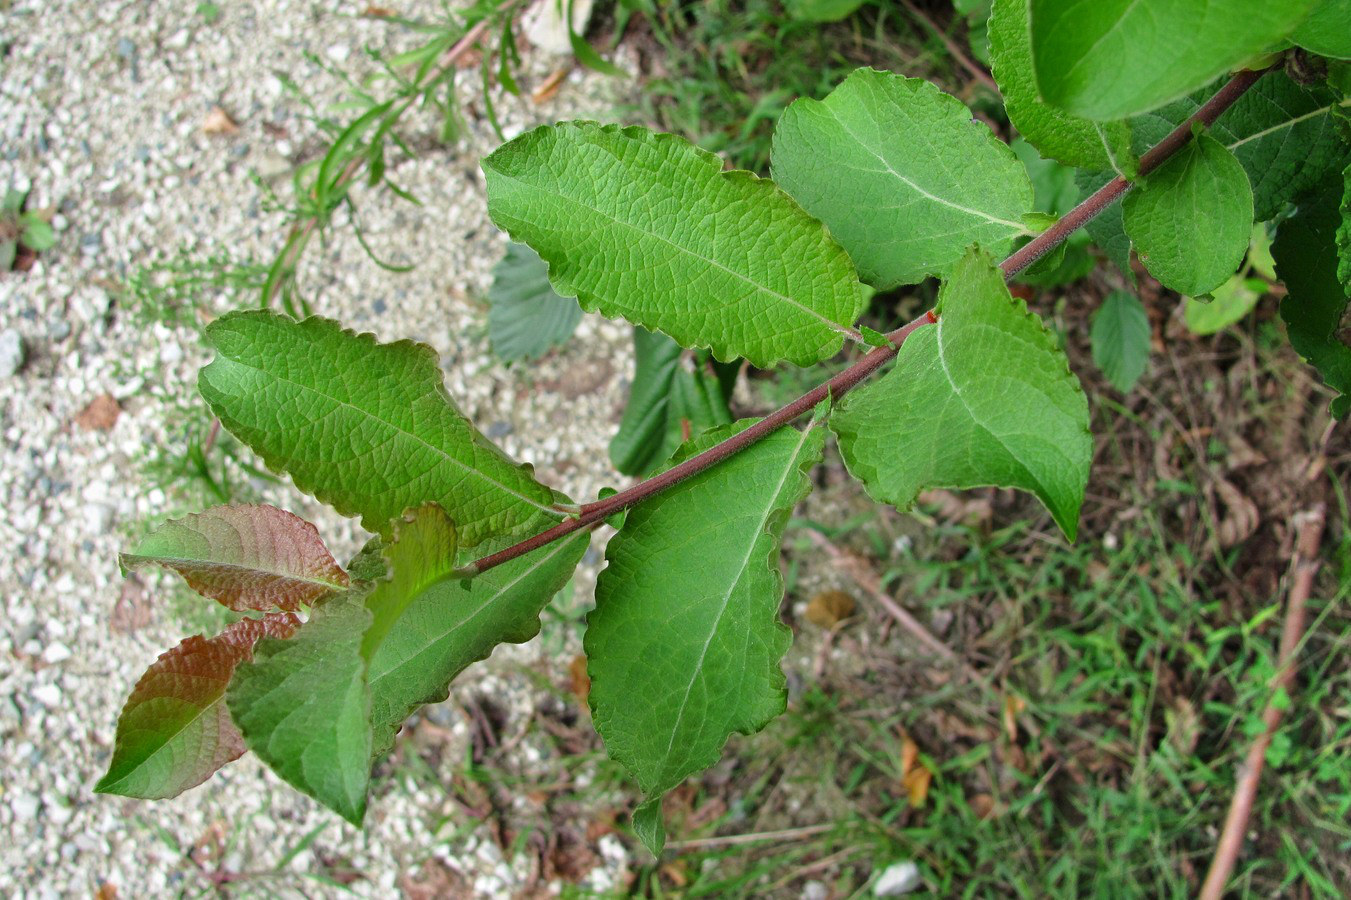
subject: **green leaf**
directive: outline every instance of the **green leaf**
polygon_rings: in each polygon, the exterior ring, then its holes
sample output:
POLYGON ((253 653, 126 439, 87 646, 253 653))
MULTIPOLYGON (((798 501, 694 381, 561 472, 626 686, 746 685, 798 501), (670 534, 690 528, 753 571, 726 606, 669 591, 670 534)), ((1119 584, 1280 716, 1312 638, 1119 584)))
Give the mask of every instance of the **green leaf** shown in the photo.
POLYGON ((247 619, 234 623, 214 638, 191 636, 160 656, 139 679, 119 717, 115 747, 108 771, 93 789, 97 792, 149 799, 171 798, 205 781, 219 768, 242 755, 246 747, 222 700, 236 666, 251 657, 255 643, 263 636, 287 639, 301 623, 290 613, 275 613, 259 619, 247 619))
POLYGON ((454 525, 441 507, 429 503, 406 513, 395 522, 391 540, 383 545, 384 576, 378 579, 366 597, 366 606, 373 617, 361 644, 361 654, 368 662, 417 596, 448 576, 455 569, 457 544, 454 525))
POLYGON ((439 503, 456 523, 461 546, 471 547, 494 535, 516 534, 564 515, 549 508, 554 494, 533 479, 530 467, 516 464, 475 430, 447 396, 434 350, 407 340, 379 345, 372 334, 356 334, 329 320, 314 317, 298 322, 263 310, 228 314, 207 327, 218 356, 199 373, 199 390, 227 429, 260 454, 271 469, 290 474, 297 486, 349 515, 360 515, 367 530, 388 536, 393 518, 427 501, 439 503))
POLYGON ((577 121, 538 128, 500 147, 484 161, 491 217, 515 239, 532 246, 550 265, 550 280, 561 295, 578 297, 583 308, 664 332, 686 347, 709 347, 720 360, 743 356, 762 368, 784 358, 806 366, 837 353, 865 303, 851 260, 826 231, 771 182, 743 171, 723 172, 720 159, 675 136, 577 121))
POLYGON ((932 488, 1012 487, 1032 492, 1047 506, 1058 525, 1073 541, 1092 456, 1087 400, 1056 338, 1022 302, 1012 297, 991 257, 973 250, 958 266, 939 292, 939 324, 915 331, 902 346, 893 368, 880 380, 850 392, 830 420, 847 467, 875 499, 907 509, 921 491, 932 488))
POLYGON ((930 82, 864 68, 855 71, 823 101, 800 98, 785 111, 773 135, 773 178, 809 212, 822 220, 854 259, 863 280, 882 290, 921 279, 948 271, 973 241, 1002 253, 1016 236, 1027 233, 1021 218, 1033 208, 1033 190, 1021 165, 1008 148, 957 99, 941 92, 930 82))
POLYGON ((364 817, 371 764, 370 701, 360 647, 371 616, 364 603, 365 589, 354 589, 334 597, 314 609, 309 620, 288 640, 263 639, 256 645, 253 661, 237 668, 226 695, 229 711, 250 749, 286 781, 358 826, 364 817))
POLYGON ((447 525, 424 523, 416 536, 406 532, 397 543, 384 549, 388 567, 395 574, 389 583, 406 585, 397 593, 386 587, 386 595, 398 598, 376 612, 376 622, 397 607, 398 613, 369 657, 368 678, 371 697, 372 750, 377 755, 388 749, 404 720, 421 705, 446 700, 450 683, 471 663, 487 658, 497 644, 527 642, 540 631, 540 612, 567 583, 589 544, 589 531, 582 530, 465 581, 434 574, 440 567, 420 565, 418 555, 428 542, 445 546, 447 525), (415 573, 415 578, 400 574, 401 569, 415 573))
POLYGON ((666 461, 684 439, 685 429, 696 435, 713 426, 730 423, 731 415, 717 379, 705 372, 700 365, 688 366, 683 362, 685 351, 664 335, 634 328, 635 373, 621 425, 609 447, 610 457, 617 470, 626 475, 646 475, 666 461))
POLYGON ((799 21, 823 23, 835 22, 845 19, 862 5, 863 0, 785 0, 784 5, 785 10, 792 19, 799 21))
POLYGON ((1149 356, 1151 331, 1145 308, 1136 295, 1126 291, 1112 291, 1094 315, 1090 334, 1093 359, 1111 384, 1121 393, 1128 393, 1145 371, 1149 356))
POLYGON ((46 221, 33 214, 25 214, 19 218, 22 230, 19 237, 19 242, 34 252, 42 252, 51 248, 55 243, 55 234, 51 225, 46 221))
POLYGON ((491 305, 488 319, 490 339, 495 353, 505 361, 539 358, 555 346, 561 346, 570 338, 581 318, 582 312, 575 299, 559 297, 548 281, 548 266, 532 249, 523 244, 510 243, 504 258, 494 267, 493 280, 488 296, 491 305))
POLYGON ((1253 196, 1246 173, 1231 152, 1208 134, 1200 133, 1123 198, 1123 224, 1144 266, 1165 286, 1189 297, 1205 294, 1220 286, 1235 272, 1247 249, 1253 222, 1253 196))
POLYGON ((1293 216, 1280 224, 1272 248, 1277 273, 1289 290, 1279 306, 1293 348, 1317 370, 1326 384, 1341 394, 1332 400, 1332 414, 1339 419, 1351 412, 1351 348, 1346 341, 1342 324, 1351 294, 1351 227, 1344 222, 1351 205, 1351 166, 1346 177, 1347 187, 1330 183, 1324 191, 1301 204, 1293 216))
POLYGON ((1007 115, 1020 134, 1043 155, 1071 166, 1134 173, 1136 158, 1131 146, 1129 125, 1122 121, 1099 123, 1075 116, 1041 101, 1034 78, 1028 0, 995 0, 989 22, 989 31, 992 72, 1003 96, 1007 115))
MULTIPOLYGON (((1234 154, 1248 175, 1254 194, 1254 214, 1256 221, 1266 221, 1278 215, 1288 203, 1297 201, 1346 165, 1348 150, 1340 137, 1332 113, 1338 102, 1336 95, 1325 87, 1302 87, 1280 70, 1264 75, 1213 124, 1208 132, 1234 154)), ((1138 153, 1161 141, 1170 131, 1197 111, 1223 83, 1219 81, 1164 107, 1130 120, 1138 153)))
POLYGON ((1035 78, 1039 96, 1049 104, 1096 121, 1113 121, 1142 113, 1183 96, 1278 43, 1295 29, 1312 5, 1312 0, 1099 0, 1030 0, 1030 28, 1035 78))
POLYGON ((1302 24, 1296 30, 1290 38, 1295 44, 1319 55, 1341 59, 1351 59, 1351 0, 1319 0, 1302 24))
POLYGON ((348 577, 329 552, 313 525, 286 511, 267 505, 228 505, 167 522, 143 539, 133 552, 119 557, 123 569, 132 570, 153 564, 177 571, 193 590, 235 611, 283 609, 292 611, 348 586, 348 577))
POLYGON ((1255 307, 1267 285, 1263 280, 1245 277, 1239 272, 1212 292, 1209 302, 1189 297, 1185 298, 1184 319, 1189 330, 1197 335, 1208 335, 1213 334, 1241 320, 1255 307))
MULTIPOLYGON (((820 459, 825 433, 814 427, 804 432, 782 429, 714 467, 631 509, 622 531, 610 540, 585 638, 591 681, 590 700, 594 722, 611 756, 626 767, 653 804, 686 777, 713 764, 731 733, 753 733, 785 709, 786 691, 780 661, 791 643, 791 633, 777 619, 784 588, 777 561, 782 533, 792 509, 811 490, 807 471, 820 459)), ((655 855, 660 853, 661 832, 658 806, 649 805, 636 829, 655 855)), ((745 421, 709 432, 683 449, 678 458, 688 458, 750 425, 745 421)))

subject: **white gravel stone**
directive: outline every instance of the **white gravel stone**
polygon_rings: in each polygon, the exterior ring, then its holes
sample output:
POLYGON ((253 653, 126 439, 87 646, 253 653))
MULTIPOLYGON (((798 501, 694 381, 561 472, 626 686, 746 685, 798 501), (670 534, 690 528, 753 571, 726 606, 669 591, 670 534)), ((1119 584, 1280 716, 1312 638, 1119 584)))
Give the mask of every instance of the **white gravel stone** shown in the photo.
POLYGON ((16 329, 7 329, 0 333, 0 377, 7 378, 13 376, 19 372, 25 360, 25 347, 21 336, 16 329))

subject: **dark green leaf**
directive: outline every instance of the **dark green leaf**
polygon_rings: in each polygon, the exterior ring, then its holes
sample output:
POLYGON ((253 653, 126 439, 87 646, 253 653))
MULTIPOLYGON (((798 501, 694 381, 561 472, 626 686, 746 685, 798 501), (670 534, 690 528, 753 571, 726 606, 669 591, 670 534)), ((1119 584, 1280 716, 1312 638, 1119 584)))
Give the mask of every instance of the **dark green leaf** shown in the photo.
POLYGON ((539 358, 555 346, 561 346, 570 338, 581 318, 582 312, 576 300, 559 296, 550 285, 547 264, 530 248, 524 244, 510 243, 504 258, 494 268, 492 285, 489 291, 489 333, 494 352, 505 361, 539 358))
MULTIPOLYGON (((1289 291, 1279 307, 1293 348, 1318 371, 1326 384, 1340 393, 1332 402, 1332 415, 1343 419, 1351 409, 1351 351, 1343 325, 1351 289, 1351 227, 1344 224, 1348 209, 1347 188, 1331 183, 1323 191, 1301 204, 1294 216, 1280 224, 1272 248, 1277 272, 1289 291)), ((1351 183, 1351 167, 1346 178, 1351 183)))
POLYGON ((646 475, 663 464, 687 437, 685 432, 696 435, 713 426, 730 423, 731 416, 717 380, 697 365, 688 365, 685 361, 686 351, 664 335, 634 328, 635 373, 623 418, 609 449, 611 460, 620 472, 630 475, 646 475))

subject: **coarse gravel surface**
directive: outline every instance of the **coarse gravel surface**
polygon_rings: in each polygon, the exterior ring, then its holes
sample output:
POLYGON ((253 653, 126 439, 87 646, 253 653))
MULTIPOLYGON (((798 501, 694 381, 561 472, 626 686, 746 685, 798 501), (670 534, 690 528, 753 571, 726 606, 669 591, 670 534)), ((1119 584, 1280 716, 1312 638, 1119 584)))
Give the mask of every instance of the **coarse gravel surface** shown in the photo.
MULTIPOLYGON (((239 885, 263 895, 338 893, 324 878, 349 869, 360 875, 346 889, 362 896, 392 896, 435 855, 458 873, 464 890, 478 896, 505 896, 529 879, 528 862, 505 858, 483 829, 468 828, 442 792, 398 775, 377 782, 364 831, 343 823, 245 757, 175 800, 150 803, 92 793, 110 754, 117 712, 141 672, 158 654, 210 619, 168 577, 123 580, 116 557, 152 523, 192 508, 176 485, 147 475, 146 461, 183 453, 182 415, 202 415, 192 390, 196 371, 210 356, 197 331, 148 318, 124 285, 139 268, 180 250, 268 262, 280 247, 287 224, 251 179, 256 175, 286 200, 294 166, 313 159, 324 143, 303 102, 286 91, 280 73, 303 87, 319 111, 343 100, 343 84, 324 66, 359 74, 374 70, 363 49, 407 50, 417 37, 391 24, 359 16, 368 4, 307 0, 240 0, 203 5, 136 0, 5 0, 0 12, 0 185, 30 186, 29 209, 51 209, 58 243, 27 272, 0 275, 0 435, 0 596, 0 894, 19 897, 196 895, 211 889, 210 872, 252 875, 239 885), (204 131, 217 106, 238 126, 231 134, 204 131)), ((421 207, 366 187, 356 192, 370 246, 383 258, 417 263, 411 274, 390 274, 369 261, 342 217, 306 257, 299 282, 315 311, 380 336, 426 341, 441 354, 451 395, 509 453, 535 464, 542 480, 582 499, 613 480, 605 451, 632 363, 626 326, 587 316, 570 346, 527 368, 506 369, 488 351, 483 295, 506 240, 487 219, 478 157, 498 143, 479 111, 477 69, 469 69, 460 87, 469 134, 456 148, 437 145, 435 116, 419 111, 404 129, 421 158, 390 160, 390 176, 422 201, 421 207)), ((518 672, 526 664, 565 684, 567 655, 548 657, 536 643, 502 648, 456 686, 494 695, 506 714, 505 732, 524 730, 542 693, 518 672)), ((495 97, 508 136, 538 122, 575 117, 607 118, 631 83, 574 70, 550 101, 495 97)), ((340 559, 355 551, 366 535, 289 485, 255 481, 246 488, 315 522, 340 559)), ((604 891, 628 863, 623 846, 609 835, 586 884, 604 891)), ((455 693, 436 715, 461 748, 469 729, 455 693)), ((574 601, 588 598, 600 556, 597 539, 579 575, 574 601)), ((537 53, 526 56, 526 91, 560 64, 537 53)), ((392 0, 400 16, 436 18, 439 1, 392 0)), ((531 741, 521 740, 522 766, 530 764, 531 741)))

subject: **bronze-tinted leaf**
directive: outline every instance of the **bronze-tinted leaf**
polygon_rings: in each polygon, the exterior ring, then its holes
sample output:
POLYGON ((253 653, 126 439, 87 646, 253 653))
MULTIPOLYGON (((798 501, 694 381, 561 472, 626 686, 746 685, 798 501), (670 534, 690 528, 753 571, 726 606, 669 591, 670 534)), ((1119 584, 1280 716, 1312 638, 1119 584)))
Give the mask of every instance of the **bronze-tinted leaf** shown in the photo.
POLYGON ((120 556, 123 567, 131 570, 155 563, 178 572, 194 590, 236 611, 296 610, 348 585, 349 578, 326 548, 313 525, 288 512, 268 505, 229 505, 169 521, 145 538, 133 553, 120 556))
POLYGON ((256 641, 265 636, 288 639, 301 622, 291 613, 274 613, 260 619, 245 619, 230 626, 214 638, 193 635, 160 656, 139 679, 119 718, 113 759, 95 791, 149 799, 168 798, 203 782, 219 768, 244 753, 244 743, 223 702, 224 692, 238 664, 251 658, 256 641))

